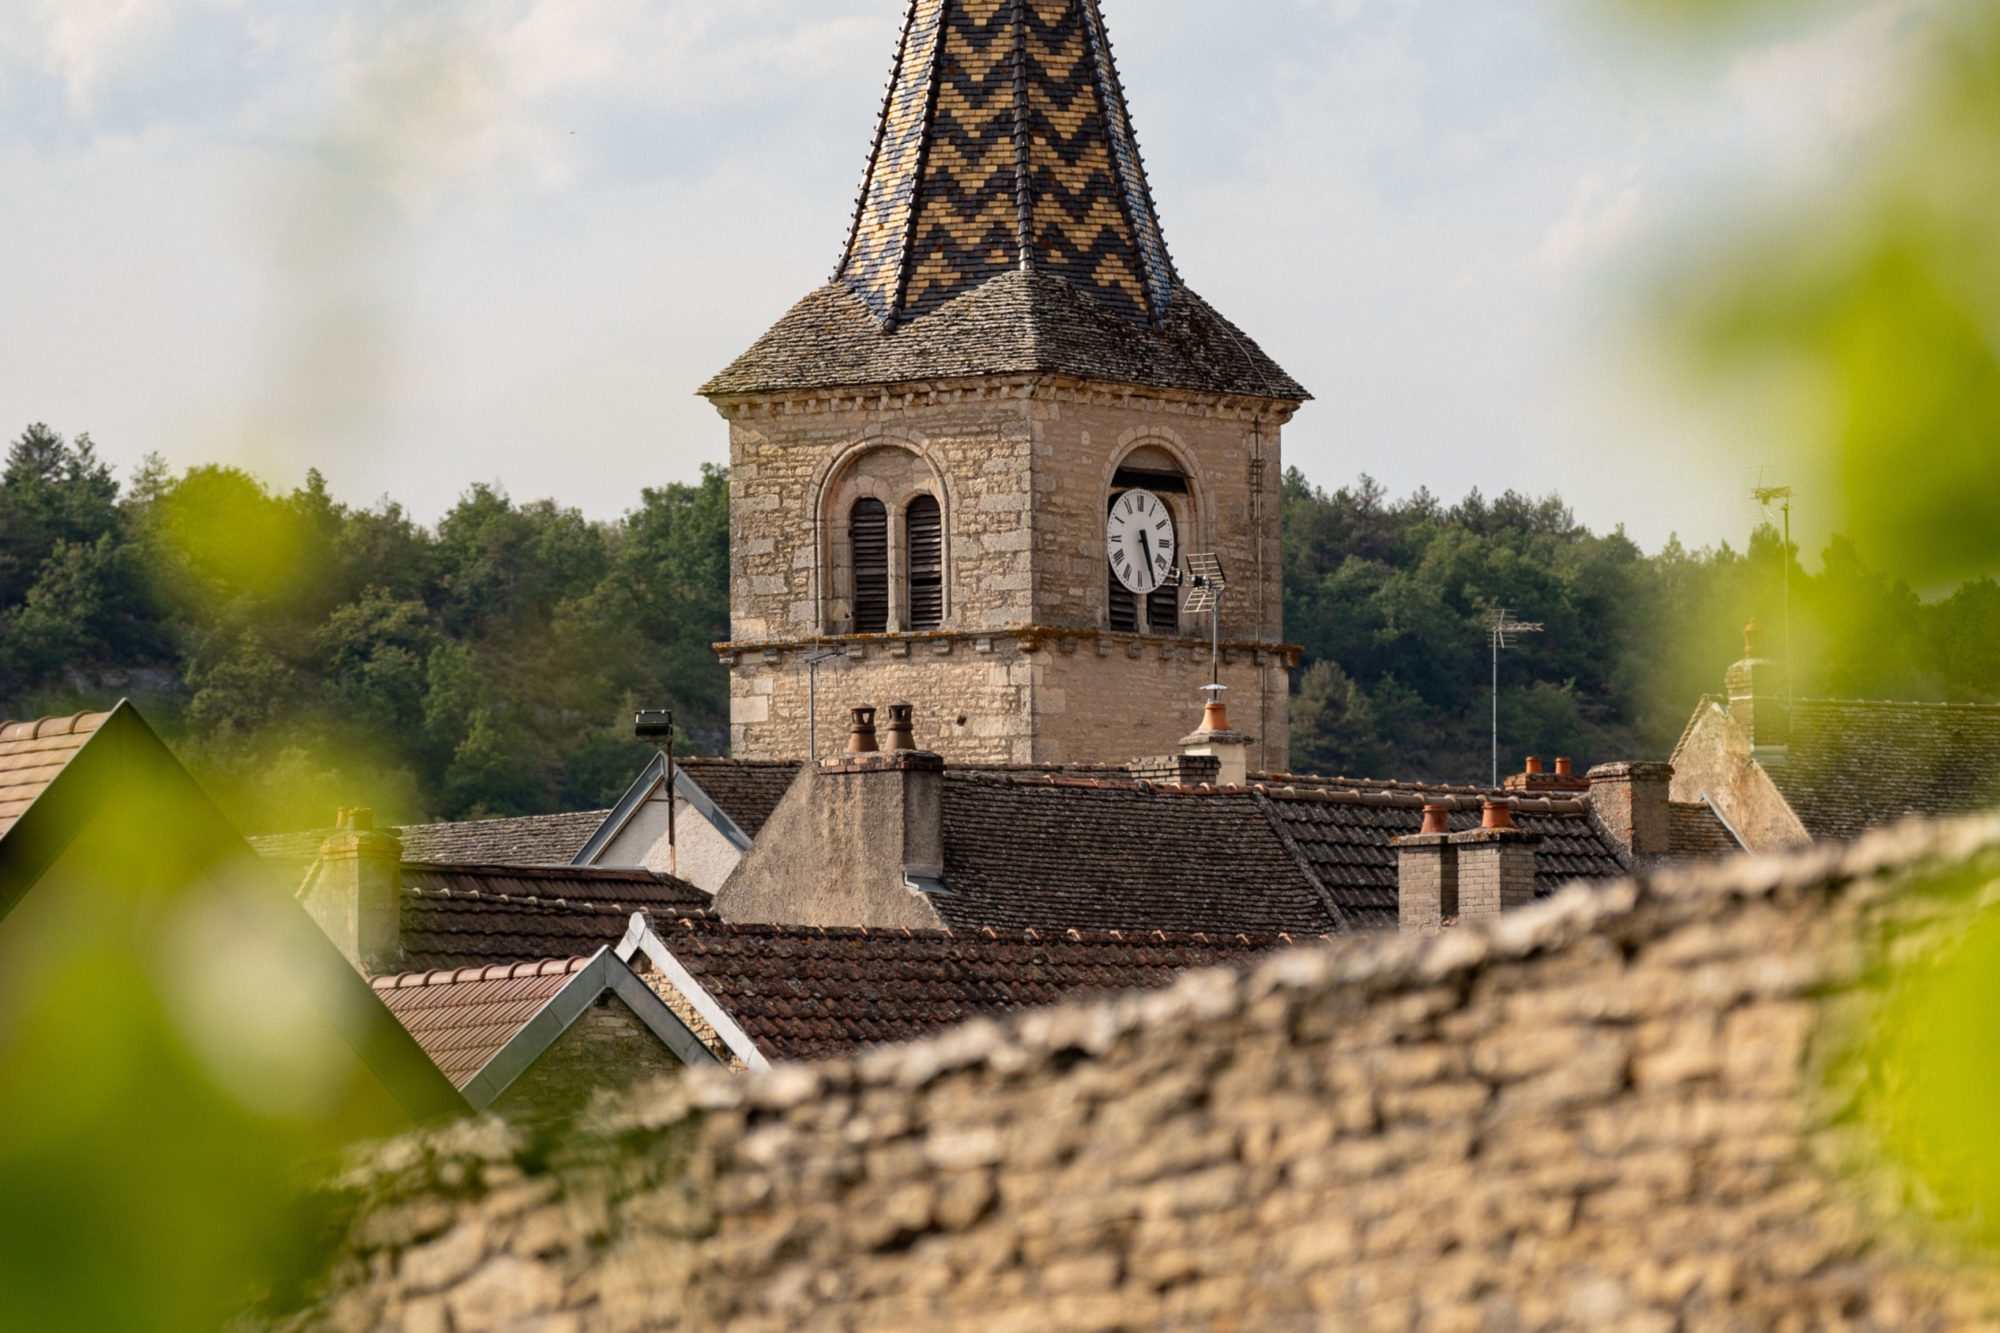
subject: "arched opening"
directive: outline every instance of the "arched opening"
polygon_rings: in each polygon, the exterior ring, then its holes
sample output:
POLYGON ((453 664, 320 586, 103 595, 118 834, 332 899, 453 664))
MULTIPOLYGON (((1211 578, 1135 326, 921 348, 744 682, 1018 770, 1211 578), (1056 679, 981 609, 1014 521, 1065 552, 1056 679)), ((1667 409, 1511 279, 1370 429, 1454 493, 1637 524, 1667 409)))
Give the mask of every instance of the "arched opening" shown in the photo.
POLYGON ((944 617, 944 577, 942 515, 940 504, 934 496, 922 494, 911 500, 905 512, 905 544, 908 586, 906 600, 909 628, 920 631, 941 628, 944 617))
POLYGON ((855 633, 883 633, 888 630, 890 617, 889 528, 887 508, 881 500, 870 497, 856 501, 850 514, 851 564, 853 583, 853 627, 855 633))
MULTIPOLYGON (((1126 456, 1116 471, 1105 507, 1108 518, 1132 492, 1143 491, 1155 498, 1165 510, 1166 534, 1172 538, 1178 564, 1193 536, 1193 491, 1188 477, 1176 457, 1158 445, 1141 445, 1126 456)), ((1113 563, 1107 563, 1108 627, 1115 631, 1168 635, 1179 635, 1182 588, 1177 581, 1163 582, 1144 591, 1136 591, 1113 563)))

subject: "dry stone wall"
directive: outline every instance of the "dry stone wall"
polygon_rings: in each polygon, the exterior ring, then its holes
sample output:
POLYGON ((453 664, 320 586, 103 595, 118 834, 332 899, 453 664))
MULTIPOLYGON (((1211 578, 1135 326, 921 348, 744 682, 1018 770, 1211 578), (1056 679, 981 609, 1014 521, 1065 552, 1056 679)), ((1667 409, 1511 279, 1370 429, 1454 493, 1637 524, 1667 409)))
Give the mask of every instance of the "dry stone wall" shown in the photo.
POLYGON ((1491 924, 1428 938, 1381 936, 1286 953, 1246 973, 1193 974, 1172 990, 1022 1016, 840 1063, 737 1076, 701 1071, 639 1090, 554 1152, 490 1120, 402 1139, 363 1155, 340 1186, 353 1210, 347 1246, 300 1325, 346 1328, 1389 1329, 1961 1328, 1991 1324, 2000 1308, 1990 1279, 1927 1254, 1874 1202, 1893 1181, 1870 1169, 1839 1113, 1859 1076, 1837 1056, 1849 1017, 1883 984, 1868 942, 1891 931, 1905 960, 1936 949, 1975 909, 1922 877, 1927 866, 1972 863, 1989 902, 2000 879, 2000 819, 1942 829, 1914 828, 1784 861, 1742 861, 1699 877, 1574 891, 1491 924))

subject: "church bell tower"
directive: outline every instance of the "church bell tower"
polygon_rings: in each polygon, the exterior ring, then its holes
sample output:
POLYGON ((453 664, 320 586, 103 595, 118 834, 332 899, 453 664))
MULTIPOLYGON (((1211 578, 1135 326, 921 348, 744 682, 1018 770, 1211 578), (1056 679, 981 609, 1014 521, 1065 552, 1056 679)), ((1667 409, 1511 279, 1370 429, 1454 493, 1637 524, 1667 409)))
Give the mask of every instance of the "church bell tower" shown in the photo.
POLYGON ((849 236, 834 274, 701 390, 731 426, 731 641, 719 649, 732 674, 731 749, 738 758, 796 758, 807 750, 809 679, 816 671, 821 749, 836 741, 848 704, 913 702, 919 746, 968 763, 1115 763, 1172 751, 1198 715, 1212 665, 1209 618, 1184 613, 1187 589, 1174 581, 1192 553, 1218 556, 1229 584, 1219 612, 1220 679, 1235 728, 1253 739, 1252 768, 1286 768, 1288 673, 1297 653, 1283 642, 1280 540, 1280 431, 1309 394, 1181 280, 1163 236, 1097 0, 912 0, 849 236))

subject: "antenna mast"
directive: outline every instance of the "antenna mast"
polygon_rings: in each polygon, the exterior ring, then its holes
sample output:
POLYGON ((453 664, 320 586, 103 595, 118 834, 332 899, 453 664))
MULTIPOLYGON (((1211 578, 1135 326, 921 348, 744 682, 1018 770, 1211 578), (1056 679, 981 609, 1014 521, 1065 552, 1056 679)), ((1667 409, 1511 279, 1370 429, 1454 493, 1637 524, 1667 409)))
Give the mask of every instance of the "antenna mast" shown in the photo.
POLYGON ((1791 633, 1789 575, 1793 561, 1790 522, 1794 489, 1789 486, 1765 486, 1760 483, 1753 488, 1752 496, 1767 513, 1775 506, 1782 514, 1783 545, 1781 551, 1783 582, 1783 624, 1784 646, 1783 679, 1789 703, 1794 666, 1791 633))
POLYGON ((1499 658, 1501 651, 1515 647, 1514 639, 1520 635, 1543 632, 1544 624, 1537 622, 1524 622, 1513 619, 1509 611, 1503 607, 1495 614, 1488 627, 1489 638, 1492 654, 1492 786, 1497 789, 1500 785, 1499 768, 1499 691, 1498 676, 1499 658))
POLYGON ((1211 621, 1211 684, 1207 689, 1217 695, 1223 688, 1219 681, 1219 606, 1227 585, 1219 557, 1214 553, 1189 554, 1183 578, 1191 590, 1183 609, 1183 614, 1208 614, 1211 621))

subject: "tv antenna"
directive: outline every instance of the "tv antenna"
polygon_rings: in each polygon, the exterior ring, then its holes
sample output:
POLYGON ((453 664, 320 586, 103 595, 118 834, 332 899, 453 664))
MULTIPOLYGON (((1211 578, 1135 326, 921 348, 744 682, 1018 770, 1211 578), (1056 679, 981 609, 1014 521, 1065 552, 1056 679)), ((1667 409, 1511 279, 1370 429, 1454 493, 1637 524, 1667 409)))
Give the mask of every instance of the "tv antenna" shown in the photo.
POLYGON ((1789 700, 1791 673, 1793 668, 1791 635, 1789 574, 1793 561, 1790 525, 1792 506, 1795 493, 1793 487, 1782 485, 1764 485, 1761 469, 1757 483, 1752 489, 1752 497, 1768 517, 1774 508, 1781 514, 1783 541, 1781 553, 1783 581, 1783 678, 1789 700))
POLYGON ((1525 622, 1514 619, 1508 609, 1501 607, 1489 622, 1488 629, 1492 658, 1492 786, 1497 789, 1500 785, 1499 768, 1499 689, 1498 678, 1500 652, 1517 647, 1515 640, 1520 636, 1544 632, 1544 625, 1539 622, 1525 622))
POLYGON ((1219 610, 1221 598, 1227 589, 1227 583, 1219 557, 1214 553, 1188 554, 1183 579, 1190 589, 1182 614, 1198 615, 1206 612, 1211 622, 1211 692, 1218 692, 1223 689, 1219 681, 1219 610))
POLYGON ((816 763, 819 757, 816 746, 816 685, 818 668, 825 663, 845 656, 844 652, 837 650, 822 650, 807 655, 802 660, 807 669, 808 677, 808 765, 816 763))

